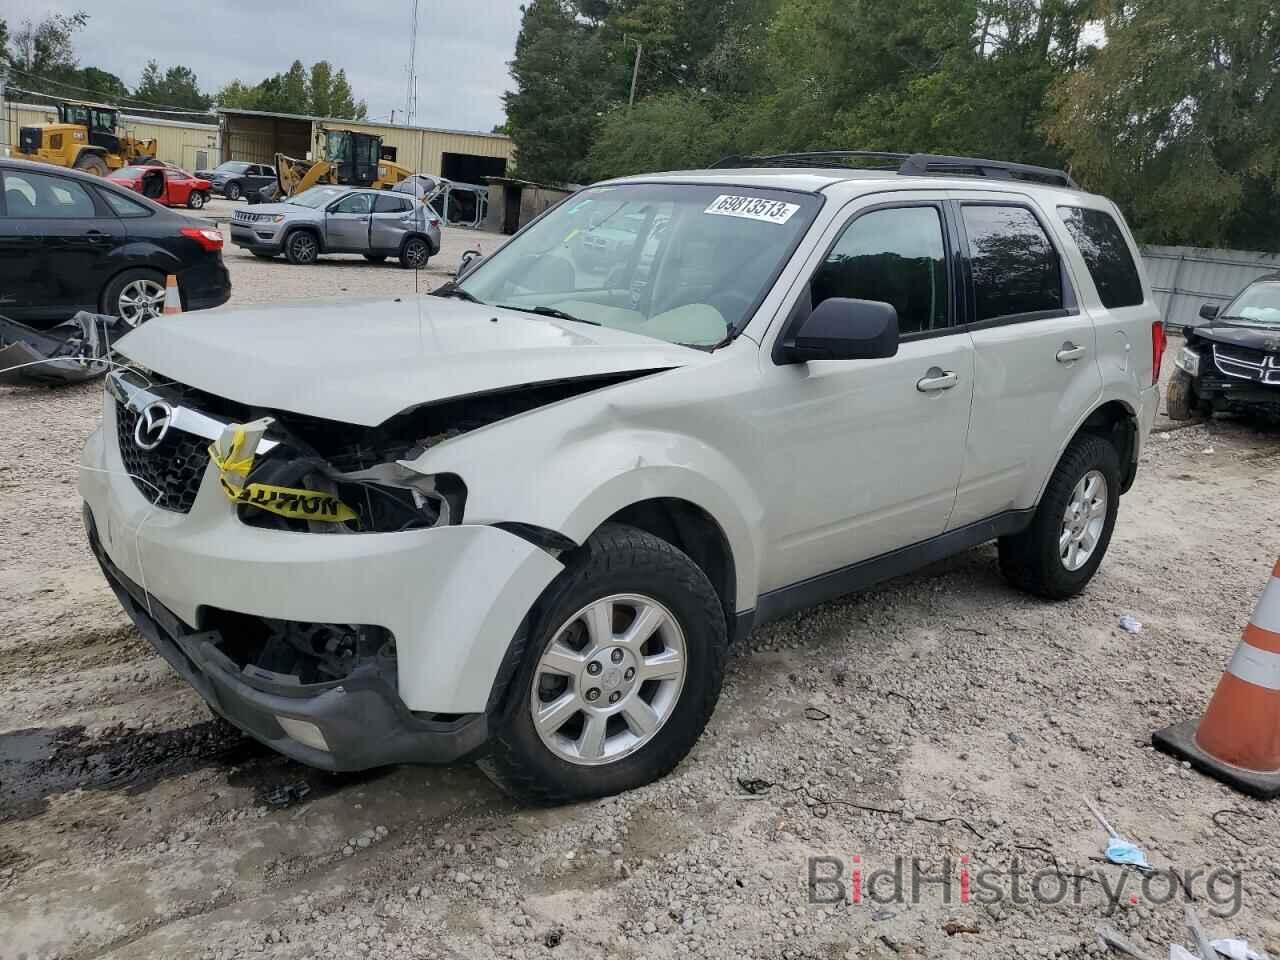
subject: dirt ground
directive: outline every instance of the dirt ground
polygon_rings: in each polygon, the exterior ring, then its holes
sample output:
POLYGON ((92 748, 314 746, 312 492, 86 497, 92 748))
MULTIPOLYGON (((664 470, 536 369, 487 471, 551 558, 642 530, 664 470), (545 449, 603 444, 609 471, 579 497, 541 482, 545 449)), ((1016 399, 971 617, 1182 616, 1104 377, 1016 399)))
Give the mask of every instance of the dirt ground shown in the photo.
MULTIPOLYGON (((218 722, 128 625, 85 548, 74 481, 79 447, 100 416, 101 385, 56 391, 0 387, 0 676, 0 958, 520 958, 713 958, 1082 957, 1099 955, 1094 927, 1107 922, 1154 957, 1183 942, 1184 893, 1161 871, 1150 879, 1100 860, 1106 839, 1081 800, 1087 794, 1157 868, 1180 871, 1210 936, 1237 935, 1280 955, 1280 820, 1275 807, 1245 799, 1149 749, 1151 731, 1202 711, 1280 551, 1280 433, 1226 419, 1154 435, 1099 575, 1080 598, 1050 606, 1007 589, 990 546, 757 631, 734 654, 717 714, 693 754, 666 780, 618 798, 557 809, 518 809, 472 767, 390 769, 356 776, 325 775, 272 755, 218 722), (810 875, 841 874, 845 903, 810 903, 810 875), (862 902, 849 903, 854 868, 863 874, 862 902), (902 896, 894 894, 894 858, 902 858, 902 896), (1119 628, 1125 614, 1143 623, 1137 635, 1119 628), (912 895, 912 864, 925 880, 912 895)), ((412 273, 353 261, 307 268, 257 262, 230 252, 237 301, 412 290, 412 273)), ((816 885, 818 900, 840 894, 832 884, 816 885)))

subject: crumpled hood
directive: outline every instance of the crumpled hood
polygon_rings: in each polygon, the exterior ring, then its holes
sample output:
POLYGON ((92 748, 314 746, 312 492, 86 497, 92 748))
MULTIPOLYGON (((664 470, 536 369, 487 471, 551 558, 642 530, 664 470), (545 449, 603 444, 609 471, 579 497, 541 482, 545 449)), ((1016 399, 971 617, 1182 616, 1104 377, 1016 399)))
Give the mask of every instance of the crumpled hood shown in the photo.
POLYGON ((1280 326, 1259 324, 1252 325, 1209 322, 1191 328, 1191 332, 1197 337, 1221 343, 1274 352, 1280 351, 1280 326))
POLYGON ((710 353, 627 332, 429 296, 393 299, 314 301, 229 310, 209 310, 153 319, 122 338, 116 348, 132 361, 167 378, 237 402, 373 427, 405 409, 426 403, 515 386, 632 371, 665 369, 708 362, 710 353))

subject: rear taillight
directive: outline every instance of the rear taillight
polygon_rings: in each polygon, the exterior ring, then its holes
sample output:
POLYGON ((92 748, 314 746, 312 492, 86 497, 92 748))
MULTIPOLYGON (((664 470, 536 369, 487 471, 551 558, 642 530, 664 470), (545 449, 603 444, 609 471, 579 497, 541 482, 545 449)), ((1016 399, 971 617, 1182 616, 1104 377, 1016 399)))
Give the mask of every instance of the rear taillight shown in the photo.
POLYGON ((206 251, 219 251, 223 245, 223 238, 221 232, 215 229, 209 228, 185 227, 180 230, 181 235, 195 240, 206 251))
POLYGON ((1151 327, 1152 351, 1152 360, 1153 366, 1151 383, 1155 386, 1159 381, 1163 358, 1167 343, 1165 329, 1162 321, 1154 321, 1151 327))

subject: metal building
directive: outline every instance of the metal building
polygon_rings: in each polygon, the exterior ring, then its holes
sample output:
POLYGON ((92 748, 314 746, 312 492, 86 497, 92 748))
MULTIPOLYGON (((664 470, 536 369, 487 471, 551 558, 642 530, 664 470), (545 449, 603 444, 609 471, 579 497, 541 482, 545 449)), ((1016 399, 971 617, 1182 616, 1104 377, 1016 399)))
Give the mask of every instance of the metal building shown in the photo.
POLYGON ((1141 249, 1145 270, 1166 324, 1175 329, 1201 322, 1198 316, 1200 306, 1207 303, 1222 307, 1250 282, 1263 274, 1280 272, 1280 254, 1237 250, 1182 247, 1147 246, 1141 249))
POLYGON ((469 183, 483 183, 487 177, 503 177, 514 156, 514 145, 505 135, 287 114, 218 108, 222 159, 273 164, 276 152, 298 158, 318 158, 326 130, 349 130, 382 137, 384 157, 417 172, 469 183))

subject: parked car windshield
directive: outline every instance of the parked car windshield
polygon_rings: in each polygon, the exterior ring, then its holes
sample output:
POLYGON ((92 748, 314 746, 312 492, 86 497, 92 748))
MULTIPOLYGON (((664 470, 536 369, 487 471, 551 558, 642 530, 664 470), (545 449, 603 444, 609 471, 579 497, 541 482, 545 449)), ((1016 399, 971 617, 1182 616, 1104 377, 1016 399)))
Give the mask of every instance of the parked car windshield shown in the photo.
POLYGON ((215 168, 215 172, 242 173, 248 169, 249 165, 247 162, 242 162, 228 161, 219 165, 215 168))
POLYGON ((524 230, 458 284, 461 291, 482 302, 524 311, 566 314, 576 319, 693 346, 712 347, 735 335, 745 326, 813 219, 822 201, 815 195, 772 189, 729 185, 631 184, 588 188, 572 196, 524 230))
POLYGON ((312 208, 319 208, 336 198, 348 192, 344 189, 335 187, 313 187, 299 194, 288 198, 285 203, 312 208))
POLYGON ((1280 281, 1267 281, 1254 284, 1247 288, 1222 311, 1221 319, 1228 320, 1246 321, 1256 324, 1280 326, 1280 281))

